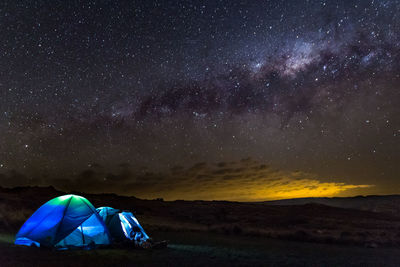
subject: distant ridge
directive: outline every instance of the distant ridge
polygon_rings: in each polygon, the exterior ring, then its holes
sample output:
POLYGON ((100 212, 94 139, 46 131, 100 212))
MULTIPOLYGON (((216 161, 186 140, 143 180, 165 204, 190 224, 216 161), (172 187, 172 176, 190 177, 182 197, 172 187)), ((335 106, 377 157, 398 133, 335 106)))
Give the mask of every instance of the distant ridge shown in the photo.
POLYGON ((336 197, 328 198, 330 197, 306 198, 302 198, 288 199, 269 201, 261 202, 270 205, 302 205, 312 203, 321 204, 334 207, 346 208, 362 210, 377 212, 381 212, 393 214, 400 214, 400 195, 369 195, 367 196, 341 197, 336 197))

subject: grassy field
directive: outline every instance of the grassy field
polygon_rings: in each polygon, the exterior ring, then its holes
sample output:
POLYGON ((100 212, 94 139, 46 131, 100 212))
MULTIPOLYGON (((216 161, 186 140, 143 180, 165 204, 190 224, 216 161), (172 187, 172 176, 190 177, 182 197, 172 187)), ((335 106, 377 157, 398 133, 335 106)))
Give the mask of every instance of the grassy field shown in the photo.
POLYGON ((102 249, 87 251, 52 251, 34 248, 17 247, 12 244, 13 234, 0 234, 0 266, 7 266, 400 266, 400 249, 394 248, 378 248, 374 249, 352 246, 332 245, 290 241, 262 238, 238 236, 229 236, 217 234, 197 232, 180 232, 171 231, 167 232, 155 232, 151 234, 157 240, 166 239, 171 242, 167 249, 155 250, 123 249, 102 249))

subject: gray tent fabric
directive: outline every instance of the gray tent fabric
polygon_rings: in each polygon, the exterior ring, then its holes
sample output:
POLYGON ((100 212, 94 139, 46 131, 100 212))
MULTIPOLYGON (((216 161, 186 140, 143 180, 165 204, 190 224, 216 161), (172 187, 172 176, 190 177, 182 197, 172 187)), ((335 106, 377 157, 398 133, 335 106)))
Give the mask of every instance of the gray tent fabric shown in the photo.
POLYGON ((143 242, 149 239, 149 237, 133 214, 130 212, 125 212, 127 211, 120 212, 120 210, 109 207, 101 207, 96 209, 99 214, 103 219, 107 227, 114 242, 121 242, 129 240, 135 241, 139 243, 143 242))

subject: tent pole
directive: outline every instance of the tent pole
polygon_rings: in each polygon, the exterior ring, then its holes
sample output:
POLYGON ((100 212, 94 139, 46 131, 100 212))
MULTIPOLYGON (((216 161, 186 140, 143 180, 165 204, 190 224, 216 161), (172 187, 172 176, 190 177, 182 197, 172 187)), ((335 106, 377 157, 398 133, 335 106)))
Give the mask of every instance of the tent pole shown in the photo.
POLYGON ((82 239, 83 245, 85 244, 85 240, 83 232, 82 223, 80 226, 82 235, 82 239))

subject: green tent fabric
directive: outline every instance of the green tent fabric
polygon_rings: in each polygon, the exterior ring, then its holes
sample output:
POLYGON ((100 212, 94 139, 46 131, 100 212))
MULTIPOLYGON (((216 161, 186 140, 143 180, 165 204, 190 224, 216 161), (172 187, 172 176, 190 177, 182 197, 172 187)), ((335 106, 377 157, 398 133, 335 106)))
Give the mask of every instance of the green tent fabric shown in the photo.
POLYGON ((83 247, 90 248, 96 245, 106 245, 110 244, 110 236, 107 228, 102 219, 98 214, 93 206, 86 198, 71 194, 54 198, 43 205, 26 221, 17 234, 15 244, 31 246, 31 245, 62 248, 79 247, 83 247))

